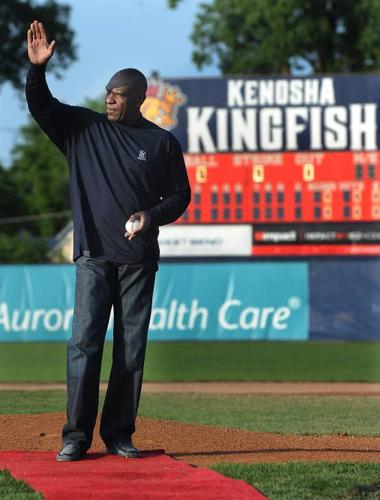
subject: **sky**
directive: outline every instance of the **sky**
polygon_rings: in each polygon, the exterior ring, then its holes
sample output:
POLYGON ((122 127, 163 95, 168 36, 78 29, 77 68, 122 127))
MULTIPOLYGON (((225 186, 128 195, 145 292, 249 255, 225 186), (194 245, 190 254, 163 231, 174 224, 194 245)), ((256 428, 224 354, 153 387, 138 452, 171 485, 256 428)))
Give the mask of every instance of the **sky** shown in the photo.
MULTIPOLYGON (((60 81, 48 73, 48 83, 53 95, 63 102, 74 105, 82 104, 86 97, 95 98, 102 95, 105 85, 114 73, 123 67, 136 67, 149 76, 153 70, 157 70, 162 78, 178 77, 215 76, 221 75, 216 64, 199 71, 191 61, 192 44, 189 38, 199 5, 205 0, 185 0, 174 10, 169 9, 165 0, 63 0, 72 7, 70 24, 75 32, 75 42, 77 46, 77 61, 71 65, 60 81)), ((0 89, 0 163, 8 167, 11 162, 11 149, 17 143, 19 127, 26 123, 28 114, 23 94, 19 94, 6 83, 0 89)))

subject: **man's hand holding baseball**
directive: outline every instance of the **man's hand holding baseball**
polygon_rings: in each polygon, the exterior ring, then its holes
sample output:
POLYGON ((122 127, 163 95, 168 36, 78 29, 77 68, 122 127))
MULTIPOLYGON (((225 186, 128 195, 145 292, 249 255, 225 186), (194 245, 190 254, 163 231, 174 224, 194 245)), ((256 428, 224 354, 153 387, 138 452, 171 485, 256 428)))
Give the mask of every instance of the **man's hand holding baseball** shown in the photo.
POLYGON ((53 55, 56 42, 54 40, 49 44, 43 24, 37 21, 31 22, 31 24, 27 34, 28 50, 28 55, 31 63, 37 65, 42 65, 46 64, 53 55))
POLYGON ((126 231, 124 236, 130 240, 131 240, 136 236, 141 233, 145 233, 149 228, 151 223, 151 217, 148 211, 141 211, 143 212, 138 212, 130 216, 128 220, 129 221, 133 222, 134 221, 138 221, 139 225, 137 229, 136 229, 131 233, 127 231, 126 231))

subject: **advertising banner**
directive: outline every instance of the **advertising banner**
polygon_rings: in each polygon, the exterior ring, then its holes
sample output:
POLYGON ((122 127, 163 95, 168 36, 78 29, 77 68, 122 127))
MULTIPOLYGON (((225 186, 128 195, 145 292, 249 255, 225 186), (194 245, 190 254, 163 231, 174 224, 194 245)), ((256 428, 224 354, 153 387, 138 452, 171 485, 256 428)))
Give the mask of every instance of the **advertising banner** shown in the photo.
POLYGON ((177 225, 161 226, 159 237, 160 253, 162 257, 187 256, 251 256, 252 234, 252 227, 249 225, 193 225, 189 226, 177 225))
POLYGON ((150 327, 153 339, 241 340, 245 339, 264 340, 308 340, 308 272, 306 263, 235 263, 229 262, 216 264, 198 263, 163 265, 158 275, 158 282, 155 289, 154 304, 150 327))
POLYGON ((151 81, 142 110, 146 117, 171 131, 182 144, 193 192, 192 203, 177 224, 252 224, 260 234, 270 234, 271 224, 288 224, 295 233, 292 242, 282 238, 274 245, 268 240, 252 239, 251 256, 292 255, 380 255, 380 195, 379 162, 380 128, 379 100, 380 74, 366 75, 350 75, 295 77, 200 78, 159 80, 151 81), (357 231, 366 233, 362 239, 339 236, 357 231))
MULTIPOLYGON (((309 319, 308 280, 307 263, 228 263, 210 264, 204 263, 161 264, 157 276, 149 334, 149 340, 307 340, 309 319)), ((0 266, 0 342, 31 341, 61 341, 70 338, 73 313, 74 291, 74 265, 43 266, 34 265, 16 266, 0 266)), ((112 317, 107 336, 111 337, 112 317)))
POLYGON ((9 265, 0 267, 0 341, 6 342, 21 341, 37 341, 64 340, 70 338, 73 314, 74 292, 74 281, 75 267, 71 265, 9 265))

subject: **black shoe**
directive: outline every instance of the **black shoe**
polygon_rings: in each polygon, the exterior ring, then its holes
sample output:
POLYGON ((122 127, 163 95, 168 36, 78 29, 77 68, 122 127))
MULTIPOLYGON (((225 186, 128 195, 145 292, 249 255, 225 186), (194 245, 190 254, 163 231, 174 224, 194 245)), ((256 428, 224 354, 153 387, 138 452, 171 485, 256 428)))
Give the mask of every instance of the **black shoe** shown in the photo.
POLYGON ((107 444, 107 452, 110 454, 119 456, 127 458, 139 458, 140 454, 139 450, 135 447, 133 445, 131 441, 123 441, 121 442, 115 442, 107 444))
POLYGON ((68 443, 64 445, 64 446, 58 454, 57 453, 56 460, 59 461, 76 461, 82 459, 86 454, 87 450, 82 447, 77 443, 68 443))

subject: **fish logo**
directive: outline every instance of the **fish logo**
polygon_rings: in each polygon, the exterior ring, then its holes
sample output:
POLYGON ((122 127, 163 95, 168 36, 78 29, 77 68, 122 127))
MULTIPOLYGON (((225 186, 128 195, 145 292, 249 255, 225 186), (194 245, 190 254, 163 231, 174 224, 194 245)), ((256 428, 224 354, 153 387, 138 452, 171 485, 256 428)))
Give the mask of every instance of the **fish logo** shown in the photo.
POLYGON ((186 96, 178 86, 173 86, 166 82, 156 80, 148 85, 147 96, 141 108, 141 112, 145 118, 166 129, 169 130, 173 129, 177 124, 177 118, 178 108, 186 102, 186 96))

